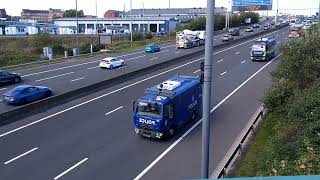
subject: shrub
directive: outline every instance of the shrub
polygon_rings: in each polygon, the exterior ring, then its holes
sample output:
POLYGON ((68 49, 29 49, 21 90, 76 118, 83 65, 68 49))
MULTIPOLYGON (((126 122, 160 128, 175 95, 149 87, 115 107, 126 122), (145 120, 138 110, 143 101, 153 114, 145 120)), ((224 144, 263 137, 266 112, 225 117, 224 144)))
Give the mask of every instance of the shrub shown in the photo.
POLYGON ((144 36, 148 39, 152 39, 153 37, 154 36, 150 33, 148 33, 144 36))

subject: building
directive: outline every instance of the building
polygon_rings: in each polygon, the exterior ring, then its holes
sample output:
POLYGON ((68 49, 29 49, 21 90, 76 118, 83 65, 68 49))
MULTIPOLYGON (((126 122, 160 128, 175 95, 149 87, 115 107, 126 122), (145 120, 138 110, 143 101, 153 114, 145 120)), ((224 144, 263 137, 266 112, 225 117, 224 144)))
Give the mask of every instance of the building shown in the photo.
MULTIPOLYGON (((135 17, 162 17, 179 19, 180 22, 183 22, 198 18, 199 17, 206 17, 206 8, 171 8, 167 9, 132 9, 132 16, 135 17)), ((216 7, 215 9, 215 13, 218 14, 226 14, 227 8, 223 7, 216 7)), ((130 16, 130 11, 128 11, 127 13, 126 11, 126 16, 130 16)))
POLYGON ((0 18, 7 18, 6 10, 4 9, 0 9, 0 18))
POLYGON ((21 13, 21 19, 28 19, 37 20, 39 22, 48 22, 49 20, 49 10, 37 10, 23 9, 21 13))
POLYGON ((53 21, 53 19, 58 18, 59 18, 63 17, 63 13, 65 12, 60 9, 54 9, 50 8, 49 11, 48 17, 49 21, 53 21))
MULTIPOLYGON (((136 18, 132 17, 132 28, 133 32, 171 32, 175 30, 178 22, 172 18, 160 17, 142 17, 136 18)), ((104 27, 109 26, 122 26, 130 30, 130 18, 78 18, 79 28, 79 33, 88 34, 94 34, 98 31, 96 30, 100 30, 104 27)), ((61 18, 53 20, 56 27, 76 27, 77 25, 76 18, 61 18)))
POLYGON ((109 10, 104 13, 104 18, 115 18, 124 17, 124 12, 123 11, 109 10))

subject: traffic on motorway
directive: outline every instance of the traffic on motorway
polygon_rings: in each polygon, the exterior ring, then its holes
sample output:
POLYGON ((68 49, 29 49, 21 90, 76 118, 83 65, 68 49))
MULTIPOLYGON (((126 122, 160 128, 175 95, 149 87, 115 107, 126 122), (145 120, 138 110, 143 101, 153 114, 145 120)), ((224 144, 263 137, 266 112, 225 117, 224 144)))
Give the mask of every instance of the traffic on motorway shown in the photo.
MULTIPOLYGON (((182 179, 199 177, 198 170, 200 146, 201 130, 198 126, 201 122, 197 116, 201 102, 201 79, 196 77, 201 76, 200 64, 204 57, 200 55, 196 57, 191 57, 182 62, 156 71, 144 76, 124 82, 59 106, 42 113, 36 114, 0 129, 0 146, 5 148, 0 149, 0 162, 4 162, 0 170, 1 176, 5 179, 22 179, 26 177, 33 179, 103 179, 107 177, 111 179, 182 179), (153 129, 168 130, 168 135, 174 135, 166 141, 155 142, 146 138, 142 139, 132 135, 136 132, 146 137, 161 137, 165 134, 153 129), (175 125, 181 129, 173 129, 171 125, 175 125), (120 173, 119 169, 126 173, 120 173)), ((250 117, 253 109, 260 105, 259 101, 265 87, 270 81, 268 74, 274 69, 278 54, 277 47, 288 39, 288 28, 276 31, 264 36, 251 39, 214 51, 213 82, 213 90, 215 94, 212 110, 215 114, 213 122, 214 133, 211 151, 215 158, 211 165, 213 170, 215 168, 250 117), (270 53, 271 57, 269 61, 257 62, 252 62, 251 57, 270 53), (276 46, 271 46, 274 41, 276 46), (253 48, 257 45, 258 49, 253 48)), ((98 65, 100 59, 96 64, 98 70, 104 72, 111 72, 121 70, 117 68, 110 71, 101 69, 98 65)), ((130 61, 126 60, 127 66, 130 61)), ((178 50, 173 46, 174 51, 178 50)))
MULTIPOLYGON (((8 91, 15 88, 15 84, 7 85, 11 82, 18 83, 18 85, 43 86, 51 89, 55 95, 63 93, 98 82, 107 78, 112 78, 118 76, 127 72, 142 68, 162 62, 168 61, 169 59, 174 58, 198 51, 198 48, 190 48, 193 47, 199 47, 204 44, 205 31, 192 31, 187 30, 177 33, 176 45, 168 44, 164 46, 160 46, 153 44, 148 45, 143 51, 131 52, 126 54, 110 57, 106 57, 99 59, 92 58, 81 61, 64 63, 45 67, 33 68, 28 70, 20 71, 16 74, 10 76, 17 76, 16 79, 2 75, 1 78, 1 82, 7 81, 5 79, 11 79, 11 81, 0 88, 0 93, 4 94, 8 91), (113 72, 111 71, 104 72, 99 70, 99 66, 101 68, 113 69, 113 72), (143 52, 153 52, 150 54, 146 54, 143 52), (180 48, 187 48, 184 50, 180 50, 180 48)), ((233 28, 228 31, 228 41, 249 35, 253 32, 248 32, 244 29, 243 31, 237 28, 233 28)), ((16 108, 18 106, 12 106, 4 104, 8 101, 1 101, 3 102, 0 106, 0 112, 8 111, 16 108)), ((214 44, 220 45, 224 40, 226 36, 222 34, 215 37, 214 44)), ((257 33, 263 31, 263 29, 259 28, 252 33, 257 33)), ((0 71, 4 74, 9 74, 12 72, 0 71)), ((43 96, 44 99, 49 96, 43 96)), ((6 97, 3 95, 2 99, 6 97)))

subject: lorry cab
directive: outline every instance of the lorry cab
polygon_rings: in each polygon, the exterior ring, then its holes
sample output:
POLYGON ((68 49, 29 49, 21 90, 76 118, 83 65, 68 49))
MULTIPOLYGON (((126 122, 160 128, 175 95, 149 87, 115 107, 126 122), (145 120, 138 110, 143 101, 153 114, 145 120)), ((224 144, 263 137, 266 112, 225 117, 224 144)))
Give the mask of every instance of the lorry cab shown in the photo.
POLYGON ((199 79, 195 77, 176 75, 178 76, 173 77, 166 81, 145 90, 144 95, 137 100, 133 102, 134 120, 135 132, 145 137, 161 139, 160 138, 171 136, 181 127, 190 120, 194 119, 202 114, 202 87, 199 79))
POLYGON ((275 56, 275 50, 276 42, 275 38, 271 37, 266 37, 268 38, 263 38, 256 40, 252 46, 251 45, 251 50, 250 54, 251 56, 251 60, 260 60, 265 61, 263 60, 268 60, 273 59, 271 58, 275 56))

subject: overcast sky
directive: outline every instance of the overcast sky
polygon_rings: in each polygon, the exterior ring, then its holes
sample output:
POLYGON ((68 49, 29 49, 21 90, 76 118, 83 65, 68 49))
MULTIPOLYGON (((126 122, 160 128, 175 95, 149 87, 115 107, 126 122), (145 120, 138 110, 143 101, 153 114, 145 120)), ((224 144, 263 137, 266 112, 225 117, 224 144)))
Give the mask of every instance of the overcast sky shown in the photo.
MULTIPOLYGON (((75 9, 75 0, 0 0, 0 8, 5 8, 8 15, 20 15, 22 9, 44 9, 46 10, 50 8, 65 9, 75 9)), ((297 10, 293 12, 305 13, 303 14, 315 13, 317 8, 319 7, 319 0, 279 0, 279 9, 304 9, 308 8, 308 10, 297 10)), ((120 10, 124 10, 124 5, 127 11, 130 9, 130 0, 98 0, 98 16, 102 17, 104 12, 110 9, 120 10)), ((145 8, 167 8, 169 5, 169 0, 132 0, 133 4, 133 8, 142 8, 143 3, 145 8)), ((206 7, 206 0, 171 0, 171 7, 174 8, 201 7, 206 7)), ((78 9, 84 10, 85 14, 95 15, 95 0, 78 0, 78 9)), ((227 6, 229 0, 216 0, 216 6, 227 6)), ((274 5, 273 7, 275 10, 277 0, 273 0, 274 5)))

